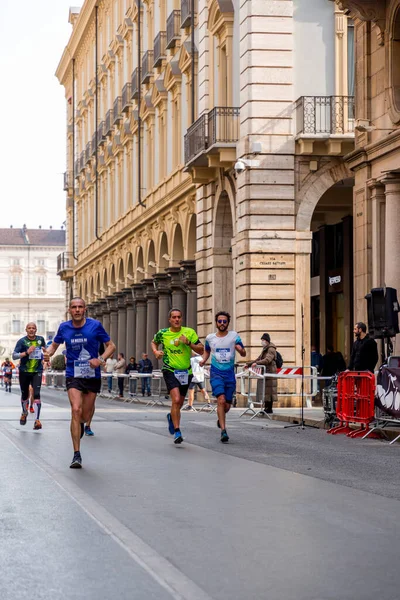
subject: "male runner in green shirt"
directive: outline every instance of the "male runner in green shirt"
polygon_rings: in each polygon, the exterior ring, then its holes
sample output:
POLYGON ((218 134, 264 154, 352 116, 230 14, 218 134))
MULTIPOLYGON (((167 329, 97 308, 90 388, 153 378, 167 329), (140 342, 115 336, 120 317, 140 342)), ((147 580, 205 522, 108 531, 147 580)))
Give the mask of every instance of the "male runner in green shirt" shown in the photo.
POLYGON ((157 331, 151 344, 152 350, 157 359, 163 359, 163 365, 162 370, 165 382, 172 401, 171 411, 167 416, 170 435, 174 435, 174 444, 180 444, 183 440, 180 428, 180 413, 192 376, 190 359, 193 351, 202 356, 204 349, 203 345, 200 341, 197 334, 193 329, 182 326, 182 312, 178 309, 170 309, 169 314, 170 327, 157 331), (157 349, 162 345, 162 350, 157 349))

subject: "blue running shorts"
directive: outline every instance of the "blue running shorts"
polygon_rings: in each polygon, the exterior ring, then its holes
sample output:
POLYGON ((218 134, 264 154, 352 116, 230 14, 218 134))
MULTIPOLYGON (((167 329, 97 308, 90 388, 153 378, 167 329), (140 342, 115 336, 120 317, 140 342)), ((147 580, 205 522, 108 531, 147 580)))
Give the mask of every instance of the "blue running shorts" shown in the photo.
POLYGON ((218 398, 221 394, 225 395, 226 402, 231 403, 233 399, 233 397, 236 387, 236 381, 231 379, 226 379, 222 376, 212 374, 210 381, 213 395, 218 398))

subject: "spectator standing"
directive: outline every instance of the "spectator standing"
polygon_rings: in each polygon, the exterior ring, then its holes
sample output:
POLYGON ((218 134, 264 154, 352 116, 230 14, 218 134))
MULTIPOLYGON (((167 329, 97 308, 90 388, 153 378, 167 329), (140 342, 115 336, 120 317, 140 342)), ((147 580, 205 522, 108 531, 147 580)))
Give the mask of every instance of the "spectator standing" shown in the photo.
POLYGON ((348 368, 351 371, 369 371, 374 373, 374 369, 378 360, 378 353, 377 344, 375 340, 368 335, 366 323, 358 322, 354 327, 353 331, 356 339, 353 345, 350 361, 348 368))
POLYGON ((315 345, 311 346, 311 366, 317 368, 318 374, 321 370, 322 364, 322 360, 323 358, 321 354, 317 349, 315 345))
MULTIPOLYGON (((268 333, 264 333, 261 338, 261 344, 263 348, 260 354, 256 360, 248 364, 248 366, 265 366, 265 373, 275 374, 277 372, 276 359, 276 346, 271 341, 270 335, 268 333)), ((277 400, 277 379, 266 377, 265 380, 264 403, 264 411, 269 414, 273 413, 273 402, 277 400)), ((260 389, 257 389, 257 396, 260 392, 260 389)), ((257 388, 261 388, 260 384, 258 384, 257 388)))
POLYGON ((114 372, 114 368, 117 363, 117 360, 115 359, 113 354, 106 360, 105 369, 106 373, 110 374, 107 379, 108 387, 108 392, 111 393, 112 391, 112 379, 113 381, 112 373, 114 372))
POLYGON ((322 361, 321 372, 322 376, 327 377, 334 376, 336 373, 344 371, 346 369, 346 365, 343 356, 341 352, 335 352, 333 345, 328 345, 326 354, 322 357, 322 361))
MULTIPOLYGON (((126 366, 126 362, 123 353, 119 353, 117 357, 117 361, 114 367, 114 371, 119 375, 121 375, 125 374, 126 366)), ((121 398, 123 398, 124 385, 125 381, 124 377, 118 376, 118 380, 119 396, 121 398)))
MULTIPOLYGON (((151 374, 153 370, 153 366, 151 361, 148 357, 148 353, 142 353, 142 358, 139 362, 139 372, 143 374, 147 373, 151 374)), ((151 387, 150 383, 151 377, 144 377, 141 382, 142 392, 142 396, 145 396, 146 391, 148 396, 151 396, 151 387)))
MULTIPOLYGON (((138 372, 139 370, 139 366, 136 361, 135 357, 130 357, 129 363, 127 364, 125 373, 129 375, 132 372, 138 372)), ((133 389, 133 393, 136 394, 137 388, 137 379, 133 379, 132 383, 133 389)))

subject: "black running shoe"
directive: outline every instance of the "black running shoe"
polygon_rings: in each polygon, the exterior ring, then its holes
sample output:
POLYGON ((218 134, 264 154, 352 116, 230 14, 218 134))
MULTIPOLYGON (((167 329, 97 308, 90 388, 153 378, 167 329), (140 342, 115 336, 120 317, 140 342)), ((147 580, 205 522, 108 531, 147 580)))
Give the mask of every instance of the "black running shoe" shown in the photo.
POLYGON ((27 419, 27 413, 22 413, 20 417, 20 425, 26 425, 27 419))
POLYGON ((80 452, 75 452, 74 455, 73 459, 70 465, 70 468, 77 469, 83 468, 82 467, 82 460, 80 452))
POLYGON ((183 438, 181 433, 180 431, 176 431, 175 433, 174 431, 174 444, 181 444, 183 442, 183 438))
POLYGON ((81 425, 81 430, 80 437, 82 440, 82 436, 83 437, 85 432, 85 428, 84 423, 79 424, 81 425))
POLYGON ((223 443, 227 443, 229 441, 229 437, 225 429, 221 431, 221 442, 223 443))

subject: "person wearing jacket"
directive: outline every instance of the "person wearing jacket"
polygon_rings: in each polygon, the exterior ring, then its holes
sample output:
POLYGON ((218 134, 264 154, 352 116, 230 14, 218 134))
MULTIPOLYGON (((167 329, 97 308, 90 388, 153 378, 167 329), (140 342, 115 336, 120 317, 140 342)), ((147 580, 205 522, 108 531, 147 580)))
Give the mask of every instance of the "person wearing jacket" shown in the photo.
POLYGON ((356 338, 352 349, 350 361, 348 368, 351 371, 369 371, 374 373, 374 369, 378 360, 377 342, 367 334, 367 329, 366 324, 362 322, 357 322, 353 330, 356 338))
MULTIPOLYGON (((153 366, 151 361, 148 357, 147 353, 142 353, 142 358, 139 362, 139 369, 140 373, 147 373, 151 374, 153 370, 153 366)), ((151 383, 150 385, 151 377, 142 378, 141 384, 142 386, 142 396, 145 396, 145 392, 147 389, 147 395, 151 397, 151 383)))
MULTIPOLYGON (((129 362, 126 367, 126 374, 130 375, 131 372, 138 372, 139 370, 139 366, 137 362, 136 361, 135 357, 131 356, 129 362)), ((132 383, 133 389, 133 393, 136 394, 137 388, 137 379, 133 379, 132 383)))
MULTIPOLYGON (((125 374, 126 366, 126 362, 123 353, 119 353, 117 357, 117 362, 114 367, 114 371, 119 375, 125 374)), ((123 394, 124 388, 125 378, 119 376, 118 379, 119 397, 123 399, 123 394)))
MULTIPOLYGON (((263 348, 260 354, 256 360, 248 364, 249 367, 258 366, 264 366, 266 373, 277 373, 276 360, 276 346, 271 341, 270 335, 268 333, 264 333, 261 338, 261 344, 263 348)), ((271 414, 273 411, 272 406, 274 401, 277 401, 277 379, 266 377, 265 380, 264 405, 264 409, 266 413, 271 414)), ((261 394, 262 384, 260 380, 257 387, 257 395, 261 394)))

